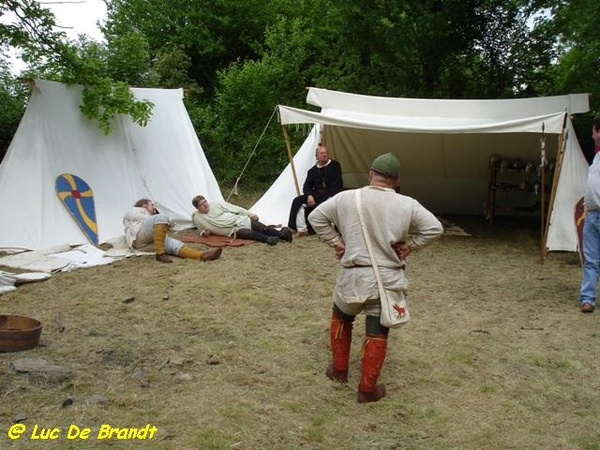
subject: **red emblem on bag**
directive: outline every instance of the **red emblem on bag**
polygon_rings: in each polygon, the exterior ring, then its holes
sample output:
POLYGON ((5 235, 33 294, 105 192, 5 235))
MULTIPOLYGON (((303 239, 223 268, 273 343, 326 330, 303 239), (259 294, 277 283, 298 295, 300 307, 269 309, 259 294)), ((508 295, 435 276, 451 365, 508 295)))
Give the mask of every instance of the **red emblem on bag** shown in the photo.
POLYGON ((393 307, 396 312, 397 312, 398 316, 399 317, 401 318, 405 316, 406 312, 405 308, 402 307, 397 304, 394 304, 393 307))

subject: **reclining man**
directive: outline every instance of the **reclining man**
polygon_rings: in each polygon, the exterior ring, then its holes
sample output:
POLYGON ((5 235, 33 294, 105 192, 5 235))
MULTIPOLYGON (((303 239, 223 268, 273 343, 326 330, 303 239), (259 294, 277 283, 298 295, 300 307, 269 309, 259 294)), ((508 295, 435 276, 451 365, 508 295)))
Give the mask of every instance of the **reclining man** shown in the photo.
POLYGON ((248 211, 240 207, 224 201, 210 205, 204 196, 200 195, 193 198, 192 203, 196 210, 192 215, 192 219, 195 225, 203 236, 207 236, 211 234, 226 236, 234 236, 244 239, 254 240, 272 245, 276 244, 281 240, 292 242, 292 233, 290 229, 285 227, 280 230, 267 226, 259 221, 259 217, 255 214, 248 211))
POLYGON ((126 244, 132 249, 156 252, 156 260, 162 263, 171 263, 172 261, 167 254, 189 259, 196 259, 207 261, 218 259, 222 252, 222 248, 211 249, 203 252, 185 245, 180 241, 167 235, 171 222, 165 215, 158 212, 153 201, 144 198, 137 201, 132 209, 127 211, 123 220, 126 244))

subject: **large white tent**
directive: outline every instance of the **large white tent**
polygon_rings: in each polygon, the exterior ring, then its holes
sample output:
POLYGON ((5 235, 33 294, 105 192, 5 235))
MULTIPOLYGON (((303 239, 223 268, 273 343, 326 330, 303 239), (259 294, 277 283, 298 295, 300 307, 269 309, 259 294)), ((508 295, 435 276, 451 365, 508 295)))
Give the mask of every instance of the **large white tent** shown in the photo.
POLYGON ((62 173, 71 173, 80 177, 88 183, 94 192, 99 242, 105 242, 123 235, 122 216, 139 198, 150 198, 156 201, 159 210, 167 215, 181 227, 191 226, 191 200, 195 194, 203 194, 212 199, 222 199, 221 192, 196 135, 182 100, 184 92, 180 89, 131 89, 136 98, 150 100, 154 105, 152 117, 145 128, 134 123, 128 116, 118 116, 113 123, 113 131, 107 136, 100 130, 96 122, 85 119, 80 109, 82 87, 36 79, 26 111, 0 168, 0 248, 41 250, 56 245, 88 243, 84 234, 60 201, 55 190, 55 179, 62 173))
POLYGON ((307 103, 321 108, 320 113, 279 105, 278 109, 281 125, 316 124, 290 163, 271 187, 252 208, 267 223, 286 223, 291 202, 301 188, 307 171, 315 162, 314 151, 319 141, 326 143, 332 157, 341 163, 345 187, 358 187, 367 183, 367 170, 371 161, 379 154, 391 151, 399 158, 401 165, 400 192, 414 197, 435 213, 483 215, 490 177, 489 162, 492 154, 512 160, 532 161, 539 167, 541 160, 542 139, 546 160, 556 159, 555 179, 548 180, 547 201, 551 201, 546 244, 548 250, 576 251, 577 240, 573 217, 575 202, 583 195, 588 166, 576 138, 569 115, 589 111, 588 94, 581 94, 538 98, 491 100, 443 100, 373 97, 314 88, 308 90, 307 103))

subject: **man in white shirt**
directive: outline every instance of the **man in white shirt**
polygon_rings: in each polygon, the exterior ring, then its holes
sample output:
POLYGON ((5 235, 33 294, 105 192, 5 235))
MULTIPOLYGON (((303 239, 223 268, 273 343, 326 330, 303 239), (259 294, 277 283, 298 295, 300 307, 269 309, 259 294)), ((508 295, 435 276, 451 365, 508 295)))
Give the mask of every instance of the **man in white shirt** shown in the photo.
POLYGON ((594 119, 592 130, 592 137, 595 147, 595 155, 588 172, 588 177, 586 190, 584 198, 584 203, 586 212, 583 230, 583 250, 584 262, 582 270, 582 280, 580 290, 580 296, 581 312, 586 313, 593 313, 596 301, 597 284, 600 271, 600 118, 594 119))
POLYGON ((279 240, 292 242, 292 234, 290 230, 284 227, 280 230, 266 225, 260 222, 258 216, 243 208, 224 201, 218 202, 211 205, 204 196, 200 195, 193 198, 192 203, 196 210, 192 215, 192 220, 202 235, 207 235, 212 234, 224 236, 234 236, 244 239, 254 240, 272 245, 278 244, 279 240))
MULTIPOLYGON (((340 193, 318 206, 309 216, 309 220, 320 239, 334 248, 334 254, 341 266, 333 293, 334 302, 330 328, 330 338, 333 361, 325 373, 329 378, 343 383, 347 382, 353 323, 356 315, 364 311, 366 315, 366 329, 357 402, 376 402, 386 395, 385 385, 377 382, 387 351, 387 338, 389 329, 380 324, 380 298, 377 280, 362 230, 356 202, 356 189, 340 193)), ((397 184, 399 175, 399 162, 390 152, 375 158, 369 171, 369 185, 361 189, 362 207, 365 224, 371 237, 374 257, 377 263, 384 289, 404 293, 408 284, 404 275, 405 259, 412 251, 419 250, 443 233, 443 229, 439 220, 414 199, 396 193, 394 189, 397 184)))

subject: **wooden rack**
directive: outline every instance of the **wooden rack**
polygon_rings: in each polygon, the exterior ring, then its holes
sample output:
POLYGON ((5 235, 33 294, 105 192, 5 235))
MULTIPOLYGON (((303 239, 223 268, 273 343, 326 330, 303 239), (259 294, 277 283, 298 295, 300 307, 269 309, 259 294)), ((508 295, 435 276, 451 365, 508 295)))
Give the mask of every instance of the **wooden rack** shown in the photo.
POLYGON ((545 197, 548 187, 542 188, 542 180, 546 179, 543 172, 548 170, 545 165, 538 168, 534 166, 527 167, 524 163, 517 160, 513 161, 494 159, 489 162, 489 176, 487 197, 484 211, 486 219, 493 225, 497 211, 516 211, 526 214, 540 212, 543 204, 547 209, 547 201, 545 197), (505 198, 499 199, 501 192, 505 198))

